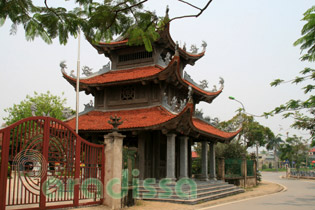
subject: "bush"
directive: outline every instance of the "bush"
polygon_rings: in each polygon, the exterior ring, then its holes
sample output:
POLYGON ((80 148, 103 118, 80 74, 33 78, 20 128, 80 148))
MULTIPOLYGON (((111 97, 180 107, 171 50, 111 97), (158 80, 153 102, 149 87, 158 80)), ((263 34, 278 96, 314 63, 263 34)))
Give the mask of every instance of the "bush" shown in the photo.
POLYGON ((267 165, 265 164, 262 165, 262 170, 263 170, 267 169, 267 165))

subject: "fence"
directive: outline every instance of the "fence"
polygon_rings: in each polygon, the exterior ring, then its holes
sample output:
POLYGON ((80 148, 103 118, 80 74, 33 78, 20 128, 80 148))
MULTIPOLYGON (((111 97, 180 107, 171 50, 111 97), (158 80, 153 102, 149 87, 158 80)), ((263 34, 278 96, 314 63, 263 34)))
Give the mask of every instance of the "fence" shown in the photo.
POLYGON ((254 161, 252 160, 247 160, 247 176, 254 176, 255 172, 254 171, 254 161))
POLYGON ((288 171, 290 171, 289 173, 291 177, 295 177, 306 178, 315 179, 315 170, 303 169, 298 170, 296 169, 291 169, 288 171))
POLYGON ((241 172, 242 164, 242 160, 240 159, 226 159, 225 162, 225 173, 224 177, 227 178, 233 178, 242 177, 242 170, 241 172))
POLYGON ((222 180, 225 181, 230 182, 228 183, 233 184, 244 187, 252 186, 256 186, 257 184, 256 165, 256 161, 254 160, 238 159, 227 159, 221 158, 216 162, 218 163, 217 167, 218 171, 217 177, 222 180))
POLYGON ((104 185, 103 180, 105 169, 104 145, 98 145, 88 142, 73 132, 73 130, 59 120, 48 117, 31 117, 22 120, 6 128, 0 130, 1 145, 0 186, 2 193, 0 197, 0 210, 4 210, 6 207, 22 209, 35 209, 60 208, 70 207, 82 205, 101 204, 103 201, 102 191, 99 190, 104 185))

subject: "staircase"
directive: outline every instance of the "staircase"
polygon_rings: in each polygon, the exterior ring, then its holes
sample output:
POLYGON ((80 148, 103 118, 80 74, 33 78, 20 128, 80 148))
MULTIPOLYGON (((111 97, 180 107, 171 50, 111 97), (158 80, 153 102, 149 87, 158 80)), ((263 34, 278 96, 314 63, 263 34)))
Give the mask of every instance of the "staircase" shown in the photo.
POLYGON ((161 188, 158 184, 151 185, 144 187, 142 183, 138 190, 138 199, 148 200, 153 201, 158 201, 188 204, 194 205, 203 202, 217 199, 244 192, 242 188, 220 181, 194 181, 195 185, 191 188, 188 184, 184 184, 180 187, 180 182, 175 183, 175 182, 169 184, 161 188), (175 192, 177 188, 177 193, 175 192))

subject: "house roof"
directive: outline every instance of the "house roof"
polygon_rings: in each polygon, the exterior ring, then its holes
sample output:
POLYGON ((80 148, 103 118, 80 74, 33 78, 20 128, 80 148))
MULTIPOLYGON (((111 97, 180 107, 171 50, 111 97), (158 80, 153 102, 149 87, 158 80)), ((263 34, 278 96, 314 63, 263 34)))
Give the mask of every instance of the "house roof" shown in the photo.
MULTIPOLYGON (((121 117, 123 124, 119 126, 120 130, 128 129, 141 128, 148 127, 161 124, 166 122, 177 116, 168 111, 160 105, 156 107, 146 108, 130 110, 108 111, 107 112, 101 111, 92 111, 79 117, 79 130, 93 130, 98 131, 102 130, 103 131, 110 130, 113 128, 108 122, 111 116, 116 116, 121 117)), ((75 128, 75 118, 74 118, 66 122, 70 127, 75 128)))
MULTIPOLYGON (((157 78, 164 79, 170 77, 171 74, 176 75, 177 79, 187 88, 190 86, 193 88, 195 93, 202 97, 204 101, 209 102, 209 103, 222 92, 222 89, 214 92, 207 91, 202 89, 189 81, 183 78, 180 74, 180 56, 175 55, 167 67, 164 68, 158 65, 155 65, 140 67, 118 70, 114 70, 106 72, 102 74, 86 78, 80 78, 80 90, 83 90, 89 86, 101 86, 106 85, 106 86, 118 83, 133 82, 138 81, 149 80, 157 78)), ((65 73, 65 71, 62 71, 63 77, 71 84, 75 87, 76 85, 76 78, 70 76, 65 73)))
MULTIPOLYGON (((123 40, 108 42, 100 42, 96 44, 92 42, 90 42, 93 47, 97 49, 99 53, 103 53, 108 52, 116 48, 120 48, 124 46, 128 46, 128 38, 124 38, 123 40)), ((156 42, 157 43, 162 43, 173 51, 175 52, 177 43, 174 42, 170 34, 170 24, 167 24, 164 29, 159 31, 160 37, 156 42)), ((196 54, 188 52, 182 48, 178 47, 178 49, 180 56, 186 60, 192 65, 194 65, 195 61, 199 59, 204 56, 205 52, 205 51, 199 52, 201 53, 196 53, 196 54)))
MULTIPOLYGON (((163 127, 166 123, 170 122, 176 118, 180 121, 182 120, 181 115, 184 115, 185 112, 191 112, 191 106, 189 103, 180 114, 176 114, 169 111, 165 108, 161 106, 147 108, 128 110, 106 111, 91 111, 83 115, 79 116, 79 130, 84 131, 108 131, 112 130, 112 126, 108 122, 111 116, 115 116, 120 117, 123 122, 123 124, 119 126, 119 130, 123 131, 130 130, 154 127, 159 126, 163 127)), ((191 124, 194 130, 202 133, 207 136, 210 136, 219 140, 229 140, 235 136, 239 133, 239 131, 230 133, 225 132, 218 129, 209 124, 198 119, 190 117, 191 124)), ((75 128, 75 118, 74 118, 67 121, 66 122, 70 127, 75 128)))
POLYGON ((309 152, 315 152, 315 147, 311 149, 310 148, 309 152))
POLYGON ((199 130, 206 133, 211 134, 215 137, 218 137, 224 139, 231 139, 235 137, 241 130, 241 129, 238 130, 234 132, 226 132, 219 129, 197 118, 193 118, 192 121, 194 126, 199 130))
POLYGON ((198 153, 194 151, 191 152, 191 157, 194 158, 195 158, 199 157, 198 153))
MULTIPOLYGON (((165 69, 157 65, 153 65, 155 66, 149 66, 133 68, 120 70, 109 71, 100 75, 97 75, 93 77, 89 78, 80 78, 80 82, 81 84, 92 85, 98 85, 102 84, 118 82, 127 81, 146 78, 152 76, 153 76, 164 70, 165 69)), ((69 76, 64 72, 62 72, 65 79, 66 79, 71 83, 76 83, 76 78, 74 78, 69 76)))

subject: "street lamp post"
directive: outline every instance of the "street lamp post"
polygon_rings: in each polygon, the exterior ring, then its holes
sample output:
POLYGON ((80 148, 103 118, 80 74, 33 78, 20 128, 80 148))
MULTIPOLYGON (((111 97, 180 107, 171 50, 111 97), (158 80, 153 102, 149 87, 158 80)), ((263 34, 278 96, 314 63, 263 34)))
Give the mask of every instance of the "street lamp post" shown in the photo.
MULTIPOLYGON (((246 111, 243 103, 240 101, 236 99, 234 98, 236 97, 230 96, 228 97, 230 98, 228 99, 233 100, 241 104, 243 111, 244 114, 246 114, 246 111)), ((258 147, 258 143, 256 143, 256 164, 258 169, 258 156, 259 158, 258 154, 258 150, 259 148, 258 147)), ((255 116, 253 115, 252 115, 253 117, 255 116)))
POLYGON ((233 100, 241 104, 244 112, 245 114, 245 108, 242 102, 236 99, 234 98, 236 97, 229 96, 229 99, 232 100, 233 100))

